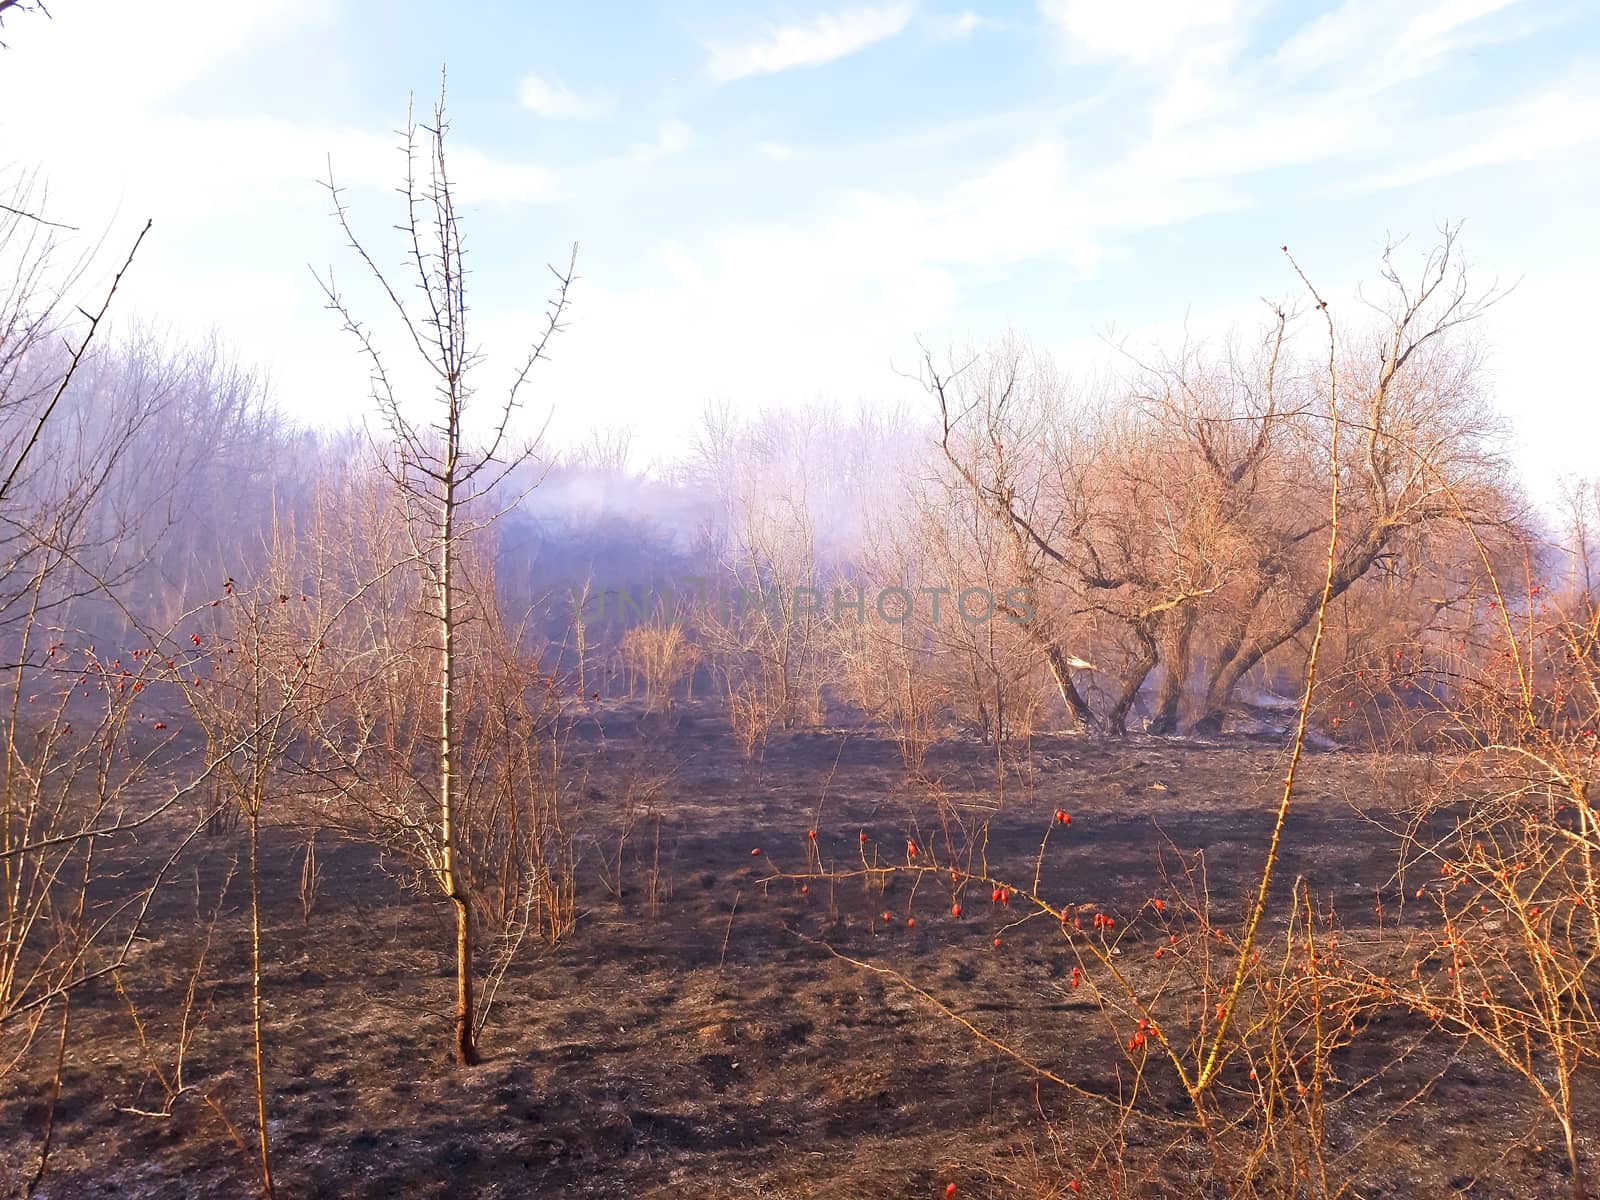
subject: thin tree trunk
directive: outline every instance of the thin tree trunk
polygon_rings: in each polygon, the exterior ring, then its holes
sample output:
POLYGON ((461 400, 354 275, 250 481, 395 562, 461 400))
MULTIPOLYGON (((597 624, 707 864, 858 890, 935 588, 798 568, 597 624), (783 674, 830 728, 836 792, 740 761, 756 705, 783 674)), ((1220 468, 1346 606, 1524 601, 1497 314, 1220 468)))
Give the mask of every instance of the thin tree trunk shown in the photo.
POLYGON ((1223 683, 1222 675, 1236 660, 1247 636, 1250 619, 1271 588, 1274 575, 1265 569, 1235 622, 1215 650, 1215 658, 1208 681, 1201 714, 1194 723, 1194 733, 1213 735, 1221 733, 1228 702, 1231 697, 1233 682, 1223 683))
POLYGON ((1035 635, 1045 654, 1047 663, 1060 695, 1077 725, 1092 731, 1096 726, 1093 710, 1077 689, 1071 673, 1073 669, 1067 660, 1067 656, 1053 638, 1042 633, 1035 635))
POLYGON ((1145 681, 1158 662, 1158 648, 1154 637, 1143 620, 1134 625, 1133 631, 1139 642, 1140 653, 1125 679, 1122 690, 1109 713, 1107 721, 1108 731, 1115 736, 1125 736, 1127 718, 1145 681))
POLYGON ((469 898, 456 858, 453 752, 454 666, 453 574, 454 550, 456 440, 459 432, 453 411, 449 431, 450 445, 441 518, 441 548, 438 589, 440 608, 441 638, 439 795, 441 828, 441 883, 454 908, 456 919, 456 976, 455 1053, 460 1065, 474 1065, 478 1059, 474 1026, 472 971, 473 948, 469 898))
POLYGON ((1194 726, 1197 733, 1220 734, 1233 692, 1243 677, 1269 654, 1298 634, 1319 616, 1323 604, 1338 600, 1370 567, 1387 544, 1387 529, 1375 525, 1330 575, 1325 601, 1322 592, 1308 596, 1279 623, 1247 639, 1242 628, 1230 647, 1231 653, 1219 659, 1208 687, 1204 710, 1194 726))
POLYGON ((68 990, 63 996, 63 1008, 54 1069, 46 1112, 44 1131, 38 1160, 35 1170, 28 1183, 25 1194, 29 1197, 33 1196, 44 1177, 53 1143, 57 1110, 64 1068, 64 1062, 70 1027, 72 993, 68 990))
POLYGON ((1162 736, 1177 733, 1183 692, 1190 672, 1192 636, 1198 614, 1194 606, 1188 605, 1170 615, 1174 625, 1165 669, 1158 694, 1155 712, 1148 731, 1162 736))
POLYGON ((1573 1124, 1570 1117, 1562 1121, 1565 1146, 1571 1173, 1571 1189, 1573 1200, 1587 1200, 1587 1193, 1583 1178, 1575 1141, 1573 1124))
POLYGON ((270 1156, 270 1141, 267 1121, 262 1009, 260 909, 258 857, 259 831, 259 793, 257 803, 249 814, 249 868, 251 903, 252 1015, 255 1085, 261 1174, 263 1194, 270 1200, 275 1195, 270 1156))

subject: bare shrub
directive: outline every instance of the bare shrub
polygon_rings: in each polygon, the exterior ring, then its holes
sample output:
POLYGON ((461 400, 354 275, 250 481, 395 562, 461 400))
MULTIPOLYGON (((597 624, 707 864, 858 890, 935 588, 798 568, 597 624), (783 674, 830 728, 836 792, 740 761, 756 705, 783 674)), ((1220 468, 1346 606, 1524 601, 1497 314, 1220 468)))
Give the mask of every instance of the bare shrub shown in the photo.
POLYGON ((619 652, 624 667, 634 679, 643 681, 647 711, 654 712, 671 707, 673 691, 690 675, 700 661, 700 649, 690 640, 684 627, 678 620, 663 619, 630 628, 621 638, 619 652))

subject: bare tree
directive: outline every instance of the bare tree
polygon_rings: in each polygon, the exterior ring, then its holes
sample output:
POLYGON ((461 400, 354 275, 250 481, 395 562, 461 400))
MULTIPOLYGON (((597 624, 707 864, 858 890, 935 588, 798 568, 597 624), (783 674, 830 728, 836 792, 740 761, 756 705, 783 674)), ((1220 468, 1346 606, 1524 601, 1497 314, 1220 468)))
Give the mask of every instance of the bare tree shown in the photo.
MULTIPOLYGON (((1386 252, 1382 274, 1390 298, 1384 306, 1372 305, 1380 320, 1369 358, 1346 351, 1338 365, 1342 411, 1337 416, 1353 434, 1340 467, 1348 475, 1346 535, 1329 584, 1328 600, 1336 601, 1399 546, 1405 534, 1457 516, 1463 503, 1482 522, 1505 520, 1503 466, 1493 447, 1494 423, 1479 387, 1479 355, 1448 336, 1477 319, 1500 295, 1494 289, 1476 294, 1469 287, 1453 229, 1446 228, 1440 243, 1426 258, 1417 281, 1409 284, 1386 252)), ((1258 544, 1257 575, 1240 617, 1216 647, 1197 730, 1220 731, 1235 688, 1267 656, 1301 634, 1320 610, 1322 583, 1314 554, 1305 552, 1325 523, 1292 503, 1257 513, 1258 544)), ((1301 444, 1319 453, 1332 416, 1326 391, 1293 408, 1301 444)), ((1269 371, 1268 406, 1258 423, 1260 441, 1282 413, 1269 371)), ((1228 473, 1260 470, 1262 455, 1253 448, 1228 473)))
MULTIPOLYGON (((1066 533, 1063 513, 1051 507, 1037 449, 1053 436, 1070 436, 1073 422, 1061 412, 1061 387, 1047 361, 1029 356, 1021 345, 1010 341, 989 354, 971 356, 963 366, 945 372, 936 367, 930 352, 924 352, 922 382, 936 402, 940 416, 939 446, 947 463, 991 520, 997 521, 1012 545, 1016 586, 1042 598, 1055 582, 1050 570, 1069 566, 1069 556, 1057 543, 1066 533)), ((1076 724, 1093 729, 1098 721, 1074 674, 1093 666, 1069 647, 1064 610, 1045 602, 1024 626, 1045 660, 1067 711, 1076 724)), ((1054 462, 1059 470, 1078 463, 1069 449, 1059 446, 1054 462)), ((1073 491, 1071 482, 1053 481, 1063 494, 1073 491)))
MULTIPOLYGON (((50 12, 43 0, 0 0, 0 28, 3 28, 5 19, 9 15, 15 13, 40 12, 49 18, 50 12)), ((0 49, 8 48, 7 43, 0 41, 0 49)), ((0 210, 4 210, 4 206, 0 205, 0 210)))
MULTIPOLYGON (((1123 732, 1153 673, 1162 671, 1148 728, 1173 733, 1194 664, 1205 664, 1196 731, 1218 732, 1240 683, 1259 668, 1295 671, 1293 654, 1278 663, 1274 653, 1300 637, 1320 608, 1322 572, 1316 549, 1329 518, 1313 485, 1334 415, 1356 432, 1345 447, 1347 530, 1328 601, 1336 606, 1376 568, 1392 578, 1404 562, 1426 560, 1430 535, 1464 502, 1484 525, 1513 519, 1490 414, 1480 391, 1477 351, 1455 334, 1492 304, 1499 293, 1470 291, 1451 228, 1411 284, 1387 254, 1382 274, 1388 300, 1368 306, 1379 316, 1371 356, 1354 350, 1359 331, 1340 338, 1338 415, 1318 368, 1294 355, 1292 312, 1278 305, 1256 350, 1245 356, 1187 345, 1176 358, 1140 369, 1128 403, 1095 395, 1070 399, 1046 361, 1011 341, 942 371, 925 355, 922 379, 940 411, 939 447, 955 479, 1012 543, 1017 580, 1040 598, 1030 631, 1068 709, 1080 723, 1123 732), (1095 662, 1087 692, 1075 672, 1095 662)), ((1435 574, 1447 608, 1467 583, 1435 574)), ((1426 622, 1427 603, 1407 608, 1426 622)))
POLYGON ((555 270, 556 290, 543 327, 491 415, 481 447, 469 442, 468 421, 481 354, 469 334, 465 246, 447 161, 447 124, 442 91, 430 126, 419 127, 409 116, 405 132, 405 212, 399 227, 406 242, 407 266, 421 301, 405 299, 355 233, 342 190, 328 179, 335 215, 355 254, 385 295, 413 365, 432 385, 431 416, 425 423, 412 415, 368 328, 356 319, 330 273, 319 277, 331 309, 339 314, 371 369, 373 399, 388 440, 377 451, 404 517, 406 560, 426 582, 429 666, 438 704, 433 731, 427 738, 435 816, 426 830, 435 883, 454 908, 456 972, 455 1053, 462 1064, 477 1061, 473 987, 472 887, 458 856, 458 792, 466 783, 458 771, 457 637, 464 618, 458 568, 464 542, 494 519, 492 496, 498 484, 531 456, 533 447, 512 448, 512 426, 528 376, 562 326, 573 269, 555 270), (425 161, 418 178, 419 136, 424 144, 425 161))
POLYGON ((815 489, 824 486, 821 471, 813 470, 811 437, 796 422, 771 413, 746 428, 726 413, 708 413, 695 452, 696 475, 718 496, 716 570, 697 606, 697 626, 731 701, 744 720, 765 726, 751 745, 764 741, 765 729, 814 722, 819 716, 827 603, 820 585, 815 489))

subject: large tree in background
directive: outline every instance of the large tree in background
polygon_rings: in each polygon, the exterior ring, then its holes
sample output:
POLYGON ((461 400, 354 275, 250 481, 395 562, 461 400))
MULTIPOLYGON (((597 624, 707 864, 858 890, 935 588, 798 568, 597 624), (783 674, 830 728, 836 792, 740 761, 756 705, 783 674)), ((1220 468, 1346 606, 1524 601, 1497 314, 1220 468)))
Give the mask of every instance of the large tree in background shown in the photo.
POLYGON ((1215 645, 1196 730, 1220 733, 1235 690, 1246 675, 1280 647, 1303 634, 1318 611, 1324 582, 1336 602, 1381 562, 1401 552, 1406 541, 1444 521, 1501 524, 1511 517, 1504 462, 1495 445, 1497 425, 1483 391, 1481 357, 1474 346, 1450 335, 1478 318, 1499 297, 1497 291, 1472 292, 1452 229, 1447 228, 1413 283, 1406 281, 1386 251, 1381 272, 1388 296, 1363 348, 1360 332, 1344 334, 1338 363, 1340 419, 1351 434, 1342 457, 1345 537, 1330 577, 1324 581, 1314 549, 1326 518, 1293 498, 1294 482, 1306 477, 1303 463, 1322 456, 1333 400, 1324 388, 1303 389, 1293 404, 1284 404, 1277 351, 1267 377, 1264 405, 1250 414, 1255 426, 1239 454, 1212 453, 1223 486, 1274 480, 1264 499, 1248 507, 1249 535, 1256 548, 1252 582, 1224 637, 1215 645))
MULTIPOLYGON (((1333 415, 1327 380, 1293 355, 1292 315, 1277 308, 1257 351, 1246 355, 1187 346, 1177 359, 1141 371, 1129 395, 1071 395, 1043 358, 1009 342, 942 371, 926 359, 923 377, 939 413, 938 445, 954 479, 1013 544, 1016 582, 1035 591, 1040 605, 1029 630, 1075 722, 1121 733, 1150 676, 1161 670, 1149 730, 1171 734, 1193 673, 1201 672, 1196 730, 1218 733, 1241 682, 1307 629, 1319 606, 1324 577, 1317 550, 1329 518, 1314 485, 1333 415), (1087 689, 1079 683, 1086 658, 1098 666, 1087 689)), ((1364 329, 1342 334, 1338 361, 1340 421, 1361 436, 1346 443, 1343 459, 1347 535, 1334 568, 1330 600, 1337 603, 1373 570, 1425 545, 1427 532, 1449 518, 1504 523, 1511 512, 1475 347, 1453 333, 1477 319, 1497 294, 1470 292, 1450 229, 1410 283, 1386 254, 1382 273, 1387 301, 1364 329)))
POLYGON ((1024 627, 1045 661, 1067 711, 1076 725, 1094 729, 1099 723, 1074 674, 1091 666, 1067 641, 1084 635, 1057 596, 1062 573, 1072 573, 1068 545, 1076 536, 1072 514, 1059 501, 1082 491, 1073 480, 1083 461, 1076 452, 1077 414, 1068 410, 1065 390, 1048 360, 1009 340, 988 353, 972 355, 965 364, 942 372, 925 352, 922 382, 939 407, 939 447, 946 462, 989 520, 996 522, 1011 544, 1015 586, 1032 594, 1039 603, 1024 627))

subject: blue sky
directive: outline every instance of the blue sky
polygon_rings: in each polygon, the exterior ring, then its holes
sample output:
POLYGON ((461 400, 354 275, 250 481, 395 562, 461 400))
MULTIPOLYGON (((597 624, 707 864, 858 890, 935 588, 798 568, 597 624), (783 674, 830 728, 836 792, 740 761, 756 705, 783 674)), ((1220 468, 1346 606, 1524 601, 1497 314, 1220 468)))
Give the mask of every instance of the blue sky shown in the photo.
POLYGON ((1277 247, 1287 241, 1329 294, 1347 303, 1391 234, 1424 249, 1441 221, 1466 220, 1465 247, 1482 281, 1521 282, 1485 324, 1495 388, 1536 475, 1587 469, 1600 427, 1589 341, 1600 236, 1593 225, 1600 141, 1600 6, 1571 0, 1351 0, 1330 4, 1227 0, 1056 0, 966 7, 913 0, 830 3, 390 3, 134 5, 60 0, 51 19, 10 16, 0 66, 0 164, 41 172, 55 217, 83 227, 85 248, 105 233, 102 272, 146 215, 157 224, 125 309, 186 337, 215 327, 271 373, 280 405, 303 418, 336 423, 362 412, 363 372, 321 304, 311 265, 356 281, 316 182, 329 156, 362 225, 385 253, 399 162, 392 149, 409 92, 428 102, 447 63, 456 159, 474 257, 475 305, 490 378, 508 369, 545 296, 544 264, 581 242, 571 328, 539 386, 563 439, 596 424, 638 426, 642 458, 678 446, 702 406, 916 401, 894 368, 913 366, 919 336, 938 346, 1020 332, 1086 375, 1106 366, 1108 332, 1142 347, 1254 328, 1262 298, 1296 292, 1277 247))

